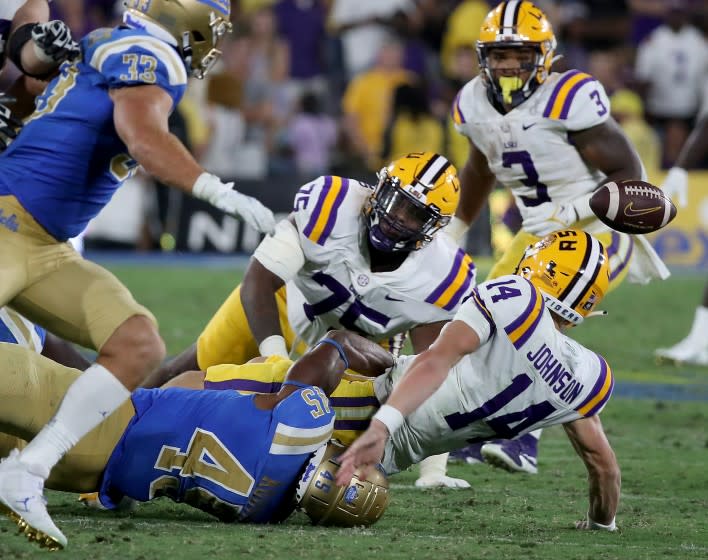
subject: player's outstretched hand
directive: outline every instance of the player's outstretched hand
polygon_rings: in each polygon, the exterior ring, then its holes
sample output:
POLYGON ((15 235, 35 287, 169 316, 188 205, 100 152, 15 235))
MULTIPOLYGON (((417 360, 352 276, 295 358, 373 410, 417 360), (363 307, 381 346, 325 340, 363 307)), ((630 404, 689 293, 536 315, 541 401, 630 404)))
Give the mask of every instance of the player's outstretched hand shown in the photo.
POLYGON ((667 174, 661 188, 667 197, 677 202, 678 207, 685 207, 688 202, 688 173, 683 169, 679 167, 672 167, 667 174))
POLYGON ((238 217, 255 229, 263 233, 272 233, 275 227, 275 218, 271 210, 254 198, 243 194, 233 189, 234 182, 222 183, 220 179, 214 175, 207 173, 202 173, 193 186, 192 194, 196 197, 206 201, 228 214, 238 217))
POLYGON ((16 137, 19 130, 22 126, 22 122, 13 116, 9 108, 1 103, 0 104, 0 152, 7 148, 10 139, 14 139, 16 137))
POLYGON ((574 223, 578 220, 578 215, 575 208, 572 204, 558 205, 548 202, 542 204, 535 209, 532 215, 522 221, 522 229, 531 234, 539 237, 543 237, 557 230, 566 228, 574 223))
POLYGON ((360 468, 360 476, 365 479, 370 471, 381 461, 388 436, 388 431, 384 424, 376 420, 372 420, 370 426, 338 459, 340 466, 336 476, 336 483, 340 486, 348 486, 356 470, 360 468))
POLYGON ((69 27, 62 21, 58 20, 54 20, 44 23, 37 23, 32 29, 32 38, 35 49, 35 53, 39 58, 45 62, 54 62, 58 63, 76 57, 80 52, 80 47, 73 39, 69 27))

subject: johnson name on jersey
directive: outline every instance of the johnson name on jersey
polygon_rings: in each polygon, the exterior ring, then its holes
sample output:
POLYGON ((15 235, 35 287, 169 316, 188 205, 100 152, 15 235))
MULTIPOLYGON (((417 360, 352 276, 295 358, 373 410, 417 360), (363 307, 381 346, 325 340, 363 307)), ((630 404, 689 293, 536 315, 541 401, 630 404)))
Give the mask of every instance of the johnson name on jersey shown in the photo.
POLYGON ((444 234, 435 235, 430 243, 419 250, 411 252, 398 269, 387 272, 372 272, 369 261, 363 208, 373 191, 372 187, 356 180, 326 175, 304 186, 296 194, 293 213, 305 259, 305 265, 287 286, 288 315, 295 332, 309 344, 315 343, 329 328, 344 328, 356 331, 374 340, 382 340, 418 325, 451 319, 459 306, 469 295, 475 284, 475 266, 471 259, 444 234))
POLYGON ((113 103, 110 96, 110 89, 149 84, 158 86, 168 93, 176 106, 183 94, 188 80, 185 65, 174 48, 141 30, 120 27, 111 29, 98 29, 84 37, 80 43, 82 55, 77 62, 62 64, 59 76, 49 83, 42 95, 37 97, 35 110, 26 123, 21 134, 0 157, 0 195, 14 195, 26 210, 58 241, 77 236, 110 199, 121 183, 135 172, 137 164, 127 153, 126 147, 116 132, 113 120, 113 103))
MULTIPOLYGON (((485 84, 479 76, 467 83, 458 94, 452 106, 452 117, 458 131, 469 138, 487 158, 491 170, 500 182, 511 189, 523 217, 531 216, 535 208, 547 201, 557 205, 570 202, 579 195, 591 192, 604 176, 599 170, 589 167, 568 139, 568 132, 584 130, 605 122, 610 116, 610 104, 603 86, 590 75, 574 70, 563 73, 552 73, 525 102, 505 114, 499 113, 488 100, 485 84)), ((590 227, 597 227, 597 231, 606 231, 605 226, 596 220, 590 227)))
MULTIPOLYGON (((585 348, 556 329, 542 293, 523 277, 508 275, 480 284, 454 317, 468 324, 480 336, 481 346, 477 351, 465 357, 454 367, 441 387, 407 418, 402 428, 395 433, 387 449, 384 465, 389 473, 402 469, 426 456, 487 439, 510 438, 544 427, 598 414, 609 400, 613 386, 612 372, 603 357, 585 348)), ((392 375, 376 381, 377 398, 383 403, 392 387, 409 366, 412 358, 399 359, 392 375)))
POLYGON ((255 406, 254 395, 240 395, 233 391, 194 391, 181 388, 138 390, 131 396, 136 413, 116 447, 105 469, 100 495, 101 503, 112 508, 125 495, 142 502, 164 496, 203 510, 225 521, 258 522, 280 521, 291 512, 294 486, 314 452, 329 441, 334 426, 334 413, 321 389, 312 385, 299 388, 269 411, 255 406))

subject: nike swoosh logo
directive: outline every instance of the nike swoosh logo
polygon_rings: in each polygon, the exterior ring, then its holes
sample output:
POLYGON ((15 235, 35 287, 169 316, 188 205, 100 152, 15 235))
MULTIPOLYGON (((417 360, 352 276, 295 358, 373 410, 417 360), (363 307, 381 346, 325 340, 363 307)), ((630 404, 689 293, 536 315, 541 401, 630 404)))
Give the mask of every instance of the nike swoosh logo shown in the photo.
POLYGON ((624 214, 629 217, 641 216, 649 214, 657 211, 662 210, 662 206, 647 208, 638 210, 633 208, 633 202, 629 202, 624 210, 624 214))
POLYGON ((526 125, 522 124, 522 128, 523 130, 527 130, 532 127, 536 125, 538 123, 536 122, 526 125))
POLYGON ((393 298, 387 294, 384 296, 386 300, 399 302, 403 302, 405 300, 401 299, 393 298))

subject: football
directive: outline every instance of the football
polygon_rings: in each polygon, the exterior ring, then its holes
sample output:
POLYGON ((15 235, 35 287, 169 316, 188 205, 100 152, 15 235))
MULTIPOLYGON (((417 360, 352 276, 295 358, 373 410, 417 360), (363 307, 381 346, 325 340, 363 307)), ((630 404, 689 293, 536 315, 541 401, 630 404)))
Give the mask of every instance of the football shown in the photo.
POLYGON ((661 189, 647 182, 636 180, 627 180, 607 183, 596 190, 590 200, 590 206, 595 215, 604 223, 614 230, 631 234, 646 234, 662 228, 674 219, 678 210, 670 199, 663 193, 661 189))

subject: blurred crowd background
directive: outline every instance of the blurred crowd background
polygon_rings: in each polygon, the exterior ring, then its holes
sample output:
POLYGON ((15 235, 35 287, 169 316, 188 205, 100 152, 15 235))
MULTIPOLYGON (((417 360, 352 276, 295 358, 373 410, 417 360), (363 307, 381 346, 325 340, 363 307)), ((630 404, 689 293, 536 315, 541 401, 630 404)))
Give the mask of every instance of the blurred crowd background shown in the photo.
MULTIPOLYGON (((478 73, 475 45, 483 18, 498 2, 477 0, 232 0, 234 32, 224 45, 222 62, 203 81, 193 80, 170 125, 208 171, 269 194, 264 200, 284 198, 278 209, 287 212, 295 187, 321 174, 337 174, 375 182, 375 172, 387 161, 411 151, 431 150, 446 154, 460 168, 467 157, 467 140, 453 130, 448 110, 458 90, 478 73)), ((703 0, 536 0, 553 24, 561 57, 553 67, 558 71, 574 68, 590 73, 603 84, 612 100, 612 112, 635 144, 649 173, 672 164, 691 130, 705 93, 708 73, 708 3, 703 0)), ((135 187, 127 189, 120 204, 139 204, 144 211, 132 215, 134 235, 114 241, 143 249, 173 247, 177 219, 172 192, 137 177, 135 187)), ((67 22, 77 38, 97 27, 116 25, 122 2, 113 0, 54 0, 54 15, 67 22)), ((490 254, 516 226, 506 193, 500 189, 491 200, 490 220, 482 220, 469 240, 469 250, 475 255, 490 254)), ((123 218, 120 228, 130 230, 123 218)))

